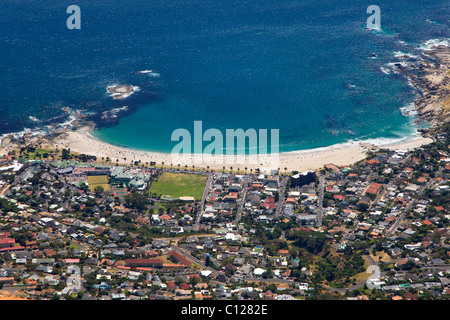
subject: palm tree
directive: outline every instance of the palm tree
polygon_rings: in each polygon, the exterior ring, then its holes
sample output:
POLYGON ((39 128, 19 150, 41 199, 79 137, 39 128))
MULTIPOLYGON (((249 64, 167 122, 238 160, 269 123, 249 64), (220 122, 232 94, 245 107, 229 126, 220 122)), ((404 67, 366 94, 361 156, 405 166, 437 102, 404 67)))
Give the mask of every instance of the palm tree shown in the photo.
POLYGON ((246 174, 247 172, 247 167, 244 168, 245 172, 246 174))

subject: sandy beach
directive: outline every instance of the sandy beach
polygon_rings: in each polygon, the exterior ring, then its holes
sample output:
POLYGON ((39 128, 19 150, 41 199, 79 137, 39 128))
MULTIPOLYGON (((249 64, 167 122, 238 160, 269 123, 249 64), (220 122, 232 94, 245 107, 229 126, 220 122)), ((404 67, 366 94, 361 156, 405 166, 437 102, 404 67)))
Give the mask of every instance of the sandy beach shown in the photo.
POLYGON ((365 158, 367 152, 371 149, 385 148, 393 150, 410 150, 432 142, 432 139, 420 137, 406 141, 389 144, 373 144, 361 142, 347 143, 326 148, 322 148, 272 155, 255 159, 247 156, 238 163, 237 157, 224 156, 211 158, 206 157, 202 158, 190 156, 179 156, 166 153, 160 153, 134 150, 116 146, 100 141, 89 134, 91 128, 86 126, 74 131, 69 131, 54 140, 49 147, 68 148, 72 151, 96 156, 99 161, 109 157, 112 164, 120 163, 121 164, 139 161, 144 164, 154 162, 158 165, 170 166, 184 168, 185 165, 220 170, 224 167, 228 170, 231 166, 235 170, 254 169, 258 168, 263 172, 268 172, 272 169, 279 168, 283 171, 303 171, 320 169, 326 164, 334 164, 340 166, 350 165, 365 158))

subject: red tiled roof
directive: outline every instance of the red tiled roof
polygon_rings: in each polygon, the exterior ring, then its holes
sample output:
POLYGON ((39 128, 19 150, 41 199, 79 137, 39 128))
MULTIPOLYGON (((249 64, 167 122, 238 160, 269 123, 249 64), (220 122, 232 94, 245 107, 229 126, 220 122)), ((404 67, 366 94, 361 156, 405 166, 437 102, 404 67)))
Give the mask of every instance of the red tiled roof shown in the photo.
POLYGON ((9 232, 7 231, 3 231, 5 232, 0 233, 0 239, 5 239, 9 237, 9 232))
POLYGON ((151 268, 141 267, 137 267, 136 270, 143 271, 153 271, 153 269, 151 268))
POLYGON ((377 183, 373 182, 375 183, 372 183, 366 188, 365 193, 376 194, 381 186, 382 186, 381 184, 377 183))
POLYGON ((19 250, 23 250, 26 248, 23 246, 20 246, 16 247, 10 247, 2 248, 1 247, 0 252, 17 251, 19 250))
POLYGON ((182 283, 179 285, 180 289, 184 290, 188 290, 190 289, 190 285, 186 283, 182 283))
POLYGON ((266 209, 274 209, 276 206, 277 205, 273 202, 269 203, 265 203, 260 206, 264 207, 266 209))
POLYGON ((128 266, 138 266, 143 267, 150 266, 158 266, 162 267, 163 263, 163 260, 159 259, 155 259, 149 258, 151 259, 125 259, 125 264, 128 266))
POLYGON ((3 239, 0 239, 0 245, 9 244, 13 244, 15 243, 15 239, 13 238, 7 238, 3 239))
POLYGON ((166 283, 167 289, 175 289, 176 287, 176 286, 175 282, 171 281, 169 281, 166 283))
POLYGON ((175 258, 176 261, 186 266, 190 266, 191 264, 191 262, 186 258, 176 251, 174 250, 168 253, 169 256, 175 258))

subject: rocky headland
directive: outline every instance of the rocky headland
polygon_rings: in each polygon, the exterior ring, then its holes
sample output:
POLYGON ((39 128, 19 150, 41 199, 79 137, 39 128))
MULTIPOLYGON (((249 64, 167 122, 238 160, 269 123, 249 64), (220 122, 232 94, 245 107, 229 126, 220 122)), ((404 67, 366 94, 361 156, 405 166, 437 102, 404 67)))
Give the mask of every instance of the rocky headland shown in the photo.
POLYGON ((450 122, 450 48, 446 46, 440 46, 427 50, 422 51, 428 59, 420 61, 416 67, 412 69, 399 67, 406 73, 410 80, 412 85, 416 88, 419 95, 415 101, 415 109, 420 117, 434 125, 440 125, 450 122))

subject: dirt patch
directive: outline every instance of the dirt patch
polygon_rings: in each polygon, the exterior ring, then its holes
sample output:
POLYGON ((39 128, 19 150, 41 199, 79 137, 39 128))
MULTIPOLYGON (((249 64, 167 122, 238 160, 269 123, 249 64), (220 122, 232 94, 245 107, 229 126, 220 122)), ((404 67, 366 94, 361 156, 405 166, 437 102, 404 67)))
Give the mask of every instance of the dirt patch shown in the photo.
POLYGON ((374 256, 371 251, 370 255, 374 261, 379 262, 388 262, 392 261, 392 258, 384 251, 379 251, 377 252, 376 252, 375 256, 374 256), (380 258, 381 256, 381 260, 380 258))
POLYGON ((16 295, 14 295, 8 292, 9 291, 0 290, 0 300, 29 300, 29 299, 16 295))

